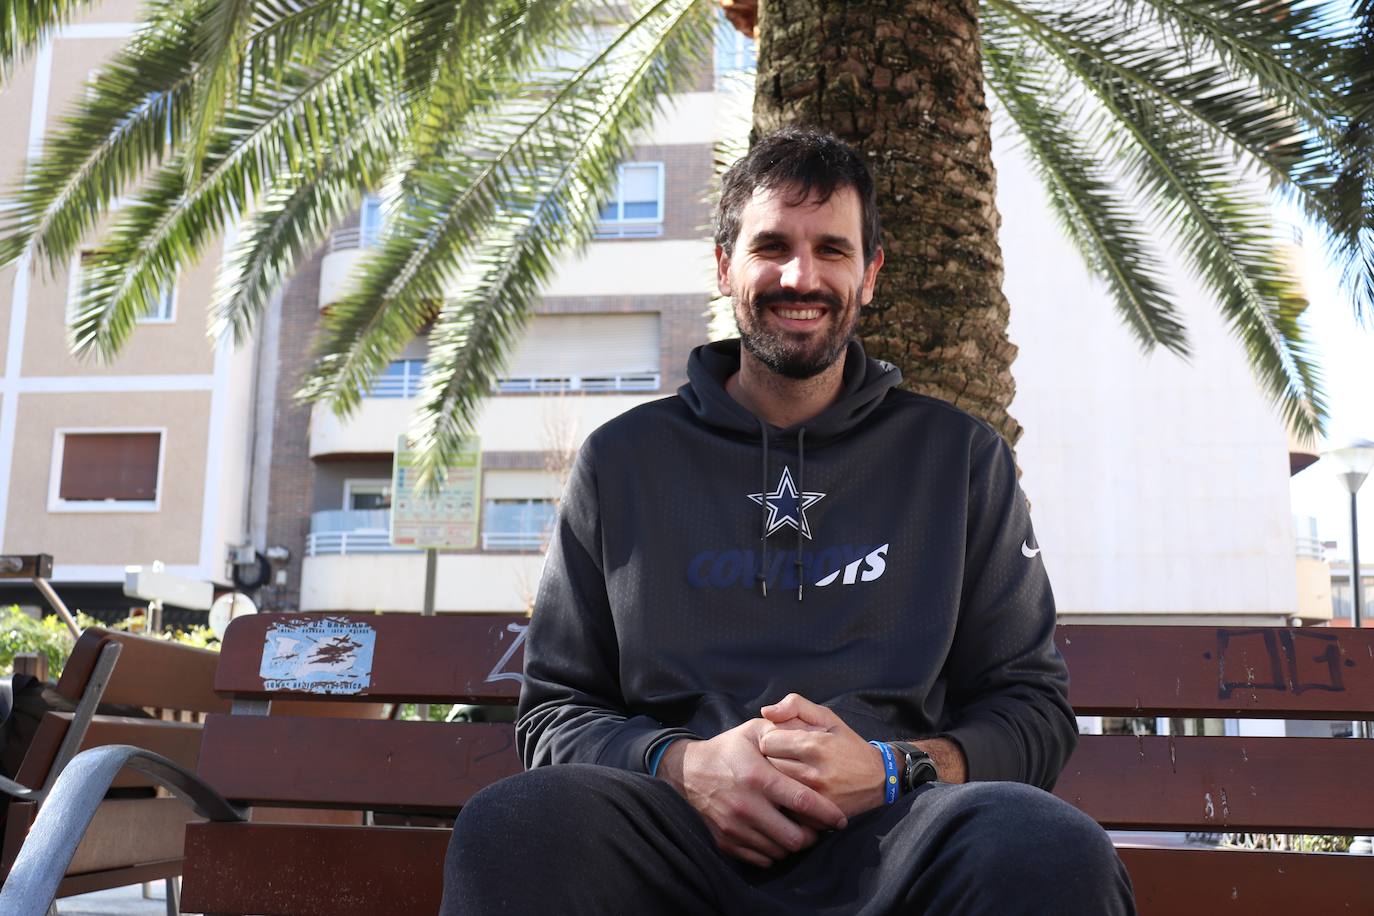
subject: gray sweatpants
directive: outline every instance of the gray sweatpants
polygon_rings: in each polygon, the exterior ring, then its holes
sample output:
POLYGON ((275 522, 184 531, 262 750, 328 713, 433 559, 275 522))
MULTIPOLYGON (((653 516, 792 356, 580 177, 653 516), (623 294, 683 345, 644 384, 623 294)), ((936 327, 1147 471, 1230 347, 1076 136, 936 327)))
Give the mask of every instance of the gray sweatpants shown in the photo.
POLYGON ((445 865, 444 916, 498 914, 783 914, 960 914, 1048 914, 1134 914, 1130 881, 1105 832, 1090 818, 1046 792, 1016 783, 931 784, 891 805, 854 817, 844 831, 826 833, 816 845, 764 870, 721 855, 700 816, 665 782, 639 774, 598 766, 558 764, 517 775, 484 789, 464 808, 454 828, 445 865))

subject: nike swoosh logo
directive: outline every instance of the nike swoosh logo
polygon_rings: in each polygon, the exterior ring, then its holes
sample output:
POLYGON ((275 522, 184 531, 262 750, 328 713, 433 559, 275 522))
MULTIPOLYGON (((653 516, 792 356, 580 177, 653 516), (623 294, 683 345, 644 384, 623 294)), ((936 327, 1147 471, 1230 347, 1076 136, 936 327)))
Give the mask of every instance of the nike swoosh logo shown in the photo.
POLYGON ((1027 558, 1034 558, 1040 553, 1041 549, 1040 547, 1033 548, 1029 547, 1028 542, 1024 541, 1021 547, 1022 554, 1027 558))

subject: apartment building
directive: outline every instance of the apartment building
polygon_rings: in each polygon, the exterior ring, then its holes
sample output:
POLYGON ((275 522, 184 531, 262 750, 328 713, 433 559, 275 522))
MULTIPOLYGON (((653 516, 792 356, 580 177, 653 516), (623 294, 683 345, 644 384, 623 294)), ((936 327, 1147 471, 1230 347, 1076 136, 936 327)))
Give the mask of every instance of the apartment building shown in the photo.
MULTIPOLYGON (((54 580, 71 606, 118 616, 132 603, 121 594, 125 565, 162 562, 170 572, 227 585, 227 550, 245 537, 245 468, 251 430, 252 348, 236 352, 208 341, 206 315, 218 251, 176 280, 153 311, 141 320, 118 358, 104 365, 76 359, 70 352, 65 321, 81 279, 81 255, 56 272, 25 259, 0 271, 0 328, 5 332, 0 361, 0 550, 6 553, 50 553, 55 557, 54 580)), ((56 36, 6 80, 0 93, 0 188, 12 188, 22 175, 26 154, 41 149, 46 133, 80 93, 89 75, 130 37, 141 6, 133 0, 110 0, 56 36)), ((29 589, 0 591, 0 601, 42 604, 29 589)))
MULTIPOLYGON (((729 73, 751 65, 751 48, 729 27, 723 28, 716 68, 704 67, 691 91, 679 95, 619 168, 617 193, 603 207, 595 239, 579 256, 565 259, 545 291, 476 424, 481 461, 479 540, 473 549, 442 552, 437 564, 436 605, 441 610, 522 611, 532 599, 559 493, 577 446, 598 425, 633 406, 671 394, 685 381, 685 363, 691 348, 705 341, 714 270, 709 234, 714 142, 727 130, 747 129, 748 95, 726 89, 729 73)), ((419 338, 377 380, 355 413, 342 421, 325 406, 305 407, 294 400, 319 315, 340 297, 349 274, 382 232, 383 218, 378 200, 368 198, 355 218, 332 234, 329 244, 284 289, 276 322, 273 414, 262 543, 288 556, 262 594, 263 607, 311 610, 420 610, 426 563, 420 550, 393 546, 389 536, 392 472, 396 446, 414 410, 427 343, 419 338)))

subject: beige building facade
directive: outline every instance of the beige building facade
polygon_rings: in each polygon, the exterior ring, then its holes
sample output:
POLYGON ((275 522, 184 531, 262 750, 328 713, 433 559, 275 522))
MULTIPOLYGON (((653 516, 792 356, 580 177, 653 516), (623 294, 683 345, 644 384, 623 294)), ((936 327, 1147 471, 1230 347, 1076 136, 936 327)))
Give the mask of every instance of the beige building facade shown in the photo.
MULTIPOLYGON (((246 537, 244 492, 251 425, 253 348, 236 352, 207 338, 207 315, 219 249, 179 277, 156 311, 139 322, 118 358, 102 363, 72 355, 66 323, 80 275, 80 256, 54 268, 26 257, 0 272, 0 326, 5 336, 0 351, 0 549, 7 553, 50 553, 55 557, 54 580, 73 606, 114 612, 133 603, 121 597, 125 566, 162 562, 170 572, 226 586, 228 550, 246 537)), ((46 135, 80 94, 94 71, 133 35, 139 3, 111 0, 57 34, 18 68, 0 92, 0 208, 21 180, 27 154, 41 151, 46 135)))

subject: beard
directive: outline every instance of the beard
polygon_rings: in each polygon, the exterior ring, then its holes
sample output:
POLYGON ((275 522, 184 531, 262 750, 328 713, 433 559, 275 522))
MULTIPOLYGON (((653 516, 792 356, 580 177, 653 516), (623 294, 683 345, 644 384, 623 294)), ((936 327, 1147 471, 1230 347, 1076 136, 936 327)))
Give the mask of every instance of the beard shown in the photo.
POLYGON ((778 290, 750 299, 735 298, 733 305, 742 345, 747 351, 773 372, 788 378, 802 380, 812 378, 829 368, 842 356, 855 331, 859 315, 859 308, 846 308, 847 304, 834 294, 820 291, 798 294, 778 290), (826 306, 825 319, 828 325, 817 335, 768 328, 766 323, 768 307, 777 305, 803 307, 809 303, 826 306))

